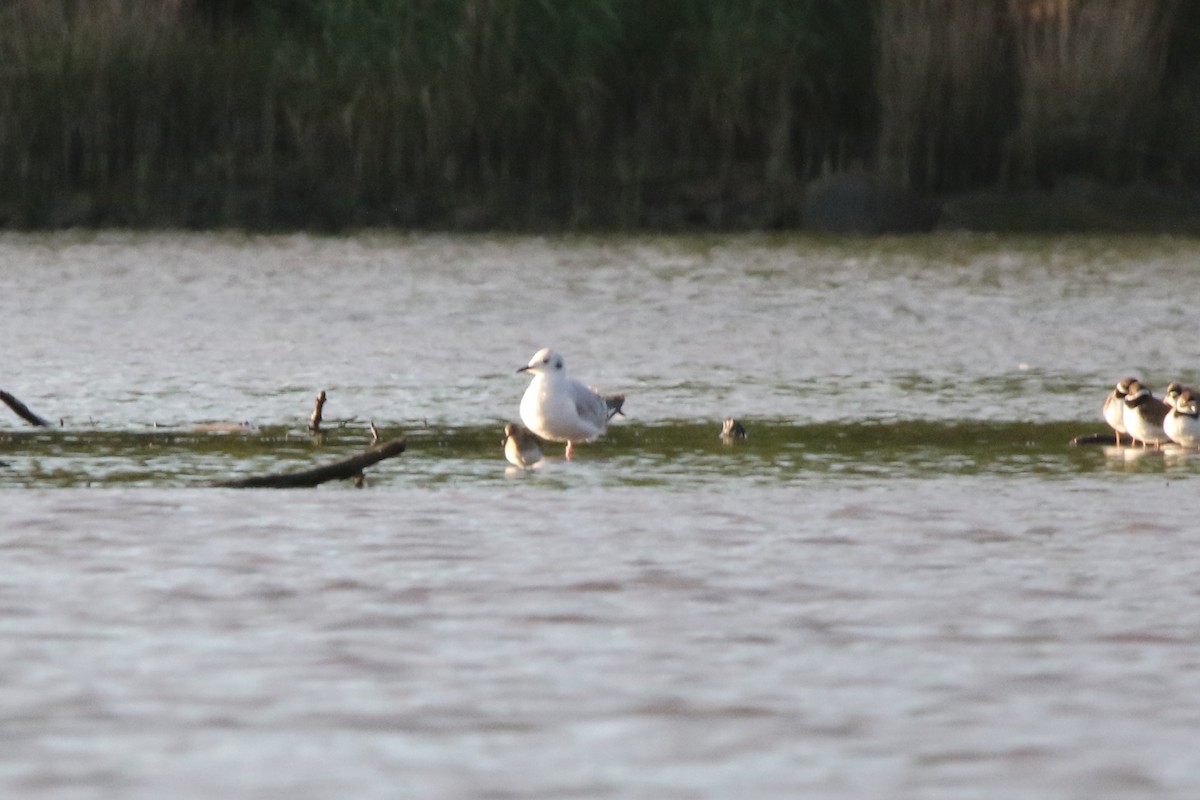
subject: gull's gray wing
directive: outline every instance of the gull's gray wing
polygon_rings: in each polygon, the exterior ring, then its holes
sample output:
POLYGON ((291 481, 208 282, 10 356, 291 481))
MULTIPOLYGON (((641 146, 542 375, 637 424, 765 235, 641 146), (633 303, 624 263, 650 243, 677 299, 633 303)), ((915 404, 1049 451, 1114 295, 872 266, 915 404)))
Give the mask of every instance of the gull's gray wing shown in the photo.
POLYGON ((589 387, 579 382, 573 382, 572 387, 572 398, 575 404, 576 411, 581 420, 595 427, 599 432, 603 432, 609 419, 608 406, 604 398, 589 387))

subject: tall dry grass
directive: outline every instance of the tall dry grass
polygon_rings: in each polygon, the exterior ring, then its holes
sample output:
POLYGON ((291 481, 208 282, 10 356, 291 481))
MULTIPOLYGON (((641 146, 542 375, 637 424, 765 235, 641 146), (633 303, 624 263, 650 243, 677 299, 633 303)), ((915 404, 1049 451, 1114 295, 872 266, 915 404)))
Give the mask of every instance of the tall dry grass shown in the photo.
MULTIPOLYGON (((880 6, 877 31, 876 87, 879 99, 878 168, 900 183, 930 189, 956 189, 998 181, 1017 184, 1050 183, 1062 175, 1079 174, 1116 182, 1143 175, 1162 163, 1164 132, 1167 106, 1177 101, 1192 102, 1186 78, 1168 86, 1164 69, 1172 52, 1191 51, 1181 58, 1195 69, 1200 37, 1179 37, 1175 23, 1180 0, 889 0, 880 6)), ((1176 139, 1174 145, 1195 153, 1196 145, 1176 139)), ((1177 111, 1177 118, 1190 119, 1186 107, 1177 111)))
POLYGON ((385 224, 455 227, 785 224, 796 188, 823 169, 873 165, 907 185, 937 190, 990 184, 1006 174, 1004 158, 1017 165, 1012 174, 1042 177, 1064 168, 1113 176, 1164 169, 1162 153, 1173 152, 1179 173, 1200 172, 1200 137, 1173 133, 1200 125, 1191 75, 1200 74, 1200 37, 1181 35, 1174 0, 1050 0, 1049 12, 1025 0, 204 0, 9 0, 0 3, 0 224, 27 226, 85 224, 287 227, 385 224), (1166 116, 1151 108, 1164 81, 1166 116))
POLYGON ((1081 172, 1112 180, 1124 180, 1144 174, 1163 97, 1163 76, 1177 0, 1010 0, 1010 14, 1017 44, 1017 67, 1021 82, 1018 123, 1014 137, 1014 153, 1019 176, 1046 181, 1052 173, 1081 172))
POLYGON ((0 9, 0 117, 0 216, 15 225, 104 224, 209 224, 230 211, 272 147, 247 117, 247 109, 258 109, 259 120, 265 116, 259 104, 270 62, 256 43, 234 36, 218 44, 210 36, 198 35, 183 3, 148 0, 95 0, 91 2, 17 0, 0 9))
POLYGON ((869 94, 869 6, 818 0, 434 0, 275 0, 223 5, 212 0, 14 0, 0 10, 0 138, 0 215, 13 224, 106 223, 219 225, 478 224, 642 224, 657 206, 677 202, 718 206, 712 222, 740 186, 793 186, 825 164, 863 155, 869 94))
POLYGON ((879 99, 878 169, 902 185, 931 189, 965 186, 994 177, 1005 130, 997 122, 1011 117, 1012 96, 1011 37, 1003 16, 1007 0, 888 0, 881 5, 877 29, 878 49, 875 84, 879 99))

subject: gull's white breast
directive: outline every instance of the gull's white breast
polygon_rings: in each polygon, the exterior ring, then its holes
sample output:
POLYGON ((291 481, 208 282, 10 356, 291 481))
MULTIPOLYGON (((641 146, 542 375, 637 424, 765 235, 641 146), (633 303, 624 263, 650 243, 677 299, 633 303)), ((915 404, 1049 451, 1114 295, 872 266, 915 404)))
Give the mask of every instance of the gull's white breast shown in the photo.
POLYGON ((553 441, 583 442, 597 438, 605 432, 608 418, 608 409, 605 399, 579 381, 568 377, 554 379, 539 374, 535 376, 523 396, 520 407, 520 413, 523 423, 538 436, 553 441))

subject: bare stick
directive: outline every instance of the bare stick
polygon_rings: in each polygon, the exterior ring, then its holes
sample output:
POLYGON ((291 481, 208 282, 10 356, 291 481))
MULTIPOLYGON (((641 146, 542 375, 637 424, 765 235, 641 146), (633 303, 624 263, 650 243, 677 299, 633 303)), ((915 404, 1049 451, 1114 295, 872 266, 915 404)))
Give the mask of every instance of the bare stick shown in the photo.
POLYGON ((51 427, 50 423, 35 414, 21 401, 6 391, 0 390, 0 401, 2 401, 16 414, 31 425, 38 427, 51 427))
POLYGON ((366 468, 386 459, 400 455, 405 450, 406 444, 405 439, 396 439, 380 446, 335 463, 299 472, 271 474, 219 482, 214 486, 224 488, 304 488, 316 486, 327 481, 345 479, 356 479, 356 485, 361 485, 362 472, 366 468))
POLYGON ((326 392, 322 389, 316 397, 314 409, 310 418, 309 429, 311 433, 319 433, 321 429, 322 415, 323 407, 326 401, 326 392))

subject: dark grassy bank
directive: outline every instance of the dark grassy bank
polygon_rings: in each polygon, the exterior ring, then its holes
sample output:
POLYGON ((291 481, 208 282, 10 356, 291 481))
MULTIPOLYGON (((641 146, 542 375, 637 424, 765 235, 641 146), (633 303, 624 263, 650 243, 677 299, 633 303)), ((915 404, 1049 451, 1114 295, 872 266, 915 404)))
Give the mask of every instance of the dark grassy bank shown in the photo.
POLYGON ((1200 188, 1200 4, 1165 0, 341 0, 11 0, 0 4, 0 223, 14 228, 71 225, 306 227, 381 225, 449 227, 767 227, 798 225, 802 187, 824 171, 864 167, 897 184, 932 193, 1048 187, 1067 176, 1118 186, 1136 182, 1189 193, 1200 188))

